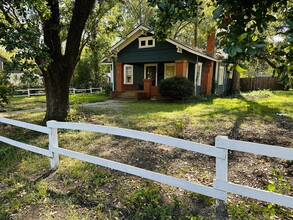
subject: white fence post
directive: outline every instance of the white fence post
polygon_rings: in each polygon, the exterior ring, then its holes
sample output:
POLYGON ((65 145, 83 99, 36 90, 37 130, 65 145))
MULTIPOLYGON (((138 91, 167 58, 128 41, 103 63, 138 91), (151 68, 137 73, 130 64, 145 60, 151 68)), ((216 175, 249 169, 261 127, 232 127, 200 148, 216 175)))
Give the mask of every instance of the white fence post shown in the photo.
POLYGON ((27 89, 28 95, 29 98, 30 96, 30 89, 27 89))
POLYGON ((50 160, 51 169, 54 170, 56 170, 58 168, 59 162, 59 154, 54 152, 52 148, 54 147, 58 148, 58 135, 57 128, 51 128, 49 124, 50 124, 50 121, 47 122, 47 127, 51 129, 51 133, 49 135, 49 149, 52 153, 52 158, 50 160))
POLYGON ((77 89, 73 88, 73 94, 75 94, 75 90, 77 89))
MULTIPOLYGON (((216 158, 216 181, 218 180, 226 182, 228 181, 228 150, 221 147, 221 145, 224 143, 220 140, 227 139, 229 138, 225 136, 217 136, 215 140, 215 147, 221 149, 225 151, 225 159, 224 159, 217 157, 216 158)), ((225 200, 216 199, 216 215, 215 219, 218 220, 228 219, 227 202, 227 192, 225 192, 225 200)))
POLYGON ((91 87, 90 90, 91 95, 93 92, 91 87))

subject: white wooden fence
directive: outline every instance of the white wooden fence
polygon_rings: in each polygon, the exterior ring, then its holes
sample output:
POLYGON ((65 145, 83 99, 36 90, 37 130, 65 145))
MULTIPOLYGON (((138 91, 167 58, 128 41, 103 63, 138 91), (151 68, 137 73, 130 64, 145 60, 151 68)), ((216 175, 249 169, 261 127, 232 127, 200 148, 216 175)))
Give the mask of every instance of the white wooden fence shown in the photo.
POLYGON ((255 199, 288 207, 293 209, 293 197, 232 183, 228 181, 228 150, 233 150, 289 160, 293 160, 293 149, 269 145, 259 144, 247 142, 228 139, 227 137, 221 136, 216 137, 215 146, 207 145, 181 139, 143 132, 127 129, 106 126, 76 123, 49 121, 47 123, 47 127, 40 126, 5 118, 0 118, 0 122, 48 134, 49 138, 49 148, 45 149, 23 143, 1 136, 0 141, 30 151, 49 157, 52 169, 57 169, 59 162, 59 154, 84 161, 113 169, 155 181, 184 189, 211 197, 216 199, 220 202, 227 202, 227 193, 237 194, 255 199), (201 184, 194 183, 184 180, 129 165, 97 157, 58 147, 58 129, 83 130, 85 131, 96 132, 154 142, 208 155, 216 158, 216 177, 214 181, 213 187, 206 186, 201 184))
MULTIPOLYGON (((15 94, 12 96, 16 97, 20 97, 25 96, 29 97, 32 96, 45 95, 45 89, 43 88, 27 88, 29 89, 25 89, 15 90, 15 94)), ((98 88, 80 89, 74 88, 70 88, 69 91, 71 94, 75 94, 90 93, 90 94, 95 93, 101 93, 103 92, 102 87, 100 87, 98 88)))

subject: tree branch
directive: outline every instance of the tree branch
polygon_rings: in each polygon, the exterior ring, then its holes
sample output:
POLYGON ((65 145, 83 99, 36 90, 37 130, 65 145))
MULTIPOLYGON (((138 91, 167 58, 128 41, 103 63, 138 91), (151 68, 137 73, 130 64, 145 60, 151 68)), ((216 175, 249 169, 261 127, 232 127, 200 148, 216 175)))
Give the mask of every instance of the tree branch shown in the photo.
MULTIPOLYGON (((74 68, 78 60, 78 56, 80 49, 80 43, 82 34, 85 27, 86 22, 94 6, 95 0, 76 0, 74 6, 72 17, 69 29, 68 34, 65 52, 65 61, 67 68, 74 68)), ((73 71, 68 71, 69 73, 73 71)), ((68 76, 66 77, 70 77, 72 76, 68 76)))
POLYGON ((58 1, 53 0, 49 0, 48 3, 49 9, 50 7, 51 14, 50 18, 48 20, 44 20, 43 24, 44 34, 44 41, 46 45, 49 49, 49 53, 51 57, 57 59, 61 59, 62 55, 61 50, 61 43, 59 34, 60 32, 60 16, 59 5, 58 1))

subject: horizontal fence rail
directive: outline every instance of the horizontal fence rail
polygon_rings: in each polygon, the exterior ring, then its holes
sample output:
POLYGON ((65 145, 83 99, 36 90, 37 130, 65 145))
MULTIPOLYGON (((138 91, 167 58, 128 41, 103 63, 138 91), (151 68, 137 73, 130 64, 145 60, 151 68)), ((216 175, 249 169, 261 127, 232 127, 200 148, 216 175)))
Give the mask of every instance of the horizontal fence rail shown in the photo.
POLYGON ((192 183, 188 181, 169 176, 151 171, 140 168, 109 160, 101 158, 80 153, 66 149, 53 147, 54 152, 56 152, 62 155, 81 160, 87 162, 106 167, 115 170, 121 171, 130 174, 145 178, 151 180, 166 184, 177 187, 187 190, 205 195, 214 198, 224 200, 225 198, 224 192, 223 192, 212 187, 208 187, 201 184, 192 183))
MULTIPOLYGON (((12 96, 17 97, 21 97, 28 96, 26 97, 34 96, 45 95, 45 89, 43 88, 30 88, 28 89, 21 89, 15 90, 14 95, 12 96)), ((102 87, 98 87, 98 88, 81 89, 75 88, 70 88, 69 91, 71 94, 75 94, 90 93, 90 94, 95 93, 102 93, 103 91, 102 87)))
POLYGON ((52 157, 53 157, 52 153, 48 150, 34 146, 20 142, 4 137, 0 136, 0 141, 5 142, 3 143, 9 144, 16 147, 26 150, 32 151, 32 152, 40 154, 45 156, 52 157))
POLYGON ((47 123, 48 127, 55 128, 75 130, 81 130, 108 134, 115 135, 132 138, 147 141, 149 141, 166 145, 183 149, 204 154, 215 157, 225 158, 224 152, 222 149, 218 149, 212 146, 198 143, 181 139, 154 134, 146 132, 137 131, 129 129, 119 128, 115 127, 98 125, 94 125, 79 123, 74 123, 62 122, 50 121, 47 123))
POLYGON ((47 127, 40 126, 18 121, 4 118, 0 118, 0 122, 44 133, 49 135, 49 150, 44 149, 25 144, 0 136, 0 141, 24 149, 50 157, 51 169, 57 169, 59 161, 59 154, 116 170, 180 188, 215 198, 220 203, 227 201, 227 193, 232 193, 267 202, 293 208, 293 197, 267 191, 237 184, 232 183, 228 181, 228 150, 232 150, 237 151, 262 155, 270 157, 275 157, 288 160, 293 160, 293 149, 276 146, 246 142, 245 141, 231 140, 226 137, 220 136, 216 137, 215 146, 206 145, 176 138, 128 129, 107 126, 65 122, 47 121, 47 127), (129 165, 74 151, 58 147, 58 129, 80 130, 115 135, 162 144, 208 155, 216 158, 216 177, 214 181, 213 187, 206 186, 201 184, 191 182, 129 165))
POLYGON ((17 120, 7 119, 9 118, 0 117, 0 122, 3 123, 27 129, 39 132, 47 134, 49 134, 51 133, 51 129, 47 127, 36 125, 30 123, 22 122, 17 120))
POLYGON ((228 192, 232 193, 263 201, 280 205, 286 206, 290 208, 293 208, 293 197, 291 197, 284 195, 267 191, 254 188, 233 183, 216 180, 214 183, 214 188, 228 192))
POLYGON ((218 140, 222 148, 243 152, 256 154, 270 157, 274 157, 289 160, 293 160, 293 149, 270 145, 253 143, 249 142, 228 139, 219 137, 218 140))
MULTIPOLYGON (((41 148, 27 144, 13 140, 12 139, 1 136, 0 137, 0 141, 22 149, 31 151, 45 156, 52 157, 53 157, 53 155, 51 151, 41 148)), ((46 134, 51 134, 51 129, 46 127, 41 126, 28 123, 10 119, 6 118, 0 117, 0 122, 14 126, 23 128, 35 131, 46 134)))

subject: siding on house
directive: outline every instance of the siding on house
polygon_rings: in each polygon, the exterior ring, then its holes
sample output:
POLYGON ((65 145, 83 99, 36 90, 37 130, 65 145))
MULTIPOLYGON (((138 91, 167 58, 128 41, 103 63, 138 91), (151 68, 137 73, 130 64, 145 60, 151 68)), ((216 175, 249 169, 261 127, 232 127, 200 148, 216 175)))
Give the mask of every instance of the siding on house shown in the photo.
MULTIPOLYGON (((126 64, 133 65, 133 84, 139 85, 139 89, 143 90, 144 68, 144 64, 157 64, 157 83, 164 79, 164 72, 165 68, 164 63, 175 63, 176 60, 187 60, 188 64, 188 79, 194 83, 196 62, 202 63, 202 73, 201 80, 203 79, 203 73, 208 74, 204 70, 208 61, 207 58, 202 57, 194 54, 183 49, 181 53, 177 52, 177 47, 171 43, 166 41, 162 42, 155 41, 155 47, 139 48, 139 37, 118 52, 117 57, 117 63, 121 63, 126 64)), ((225 86, 226 82, 226 73, 223 81, 223 85, 218 85, 218 82, 214 83, 214 89, 213 87, 215 93, 223 93, 228 86, 225 86)), ((201 95, 202 80, 200 86, 196 85, 196 95, 201 95)), ((216 74, 216 62, 214 62, 213 81, 218 81, 218 79, 215 79, 216 74)), ((114 87, 116 90, 116 68, 114 68, 114 87)), ((218 68, 225 65, 220 62, 218 68)), ((149 33, 148 36, 152 36, 149 33)))
POLYGON ((182 60, 183 58, 182 54, 181 53, 177 53, 177 49, 176 46, 171 44, 172 43, 164 42, 157 42, 155 43, 155 47, 147 48, 138 48, 139 46, 139 42, 137 38, 136 40, 131 43, 121 51, 118 54, 118 58, 117 62, 126 63, 148 63, 169 62, 173 62, 176 60, 182 60))

